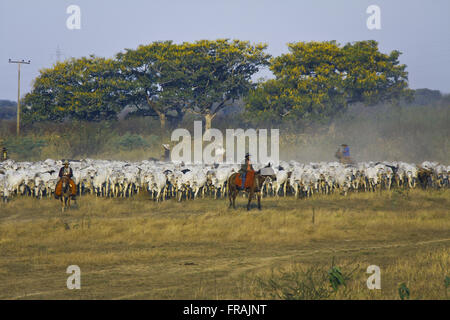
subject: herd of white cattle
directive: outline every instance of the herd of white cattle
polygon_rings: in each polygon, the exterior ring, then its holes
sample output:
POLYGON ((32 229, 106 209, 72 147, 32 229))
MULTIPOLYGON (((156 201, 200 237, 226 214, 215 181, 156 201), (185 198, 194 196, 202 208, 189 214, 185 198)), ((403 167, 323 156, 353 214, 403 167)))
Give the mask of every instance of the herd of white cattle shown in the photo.
MULTIPOLYGON (((85 159, 69 162, 74 174, 73 179, 77 185, 78 195, 93 194, 100 197, 131 197, 143 191, 148 192, 149 196, 158 202, 171 198, 179 200, 210 196, 216 198, 225 196, 227 180, 232 173, 237 172, 240 168, 239 164, 223 164, 209 165, 148 161, 135 162, 85 159)), ((338 192, 345 195, 349 192, 373 191, 394 188, 415 188, 419 186, 426 188, 449 188, 450 167, 434 162, 424 162, 419 165, 401 162, 363 162, 353 165, 344 165, 337 162, 324 162, 304 164, 295 161, 281 162, 272 168, 271 175, 266 176, 262 192, 264 196, 284 196, 292 194, 299 198, 308 197, 316 193, 329 194, 338 192)), ((0 195, 5 203, 13 197, 28 196, 39 198, 52 197, 58 180, 58 173, 63 161, 48 159, 40 162, 17 162, 10 160, 0 162, 0 195)), ((255 171, 266 166, 254 165, 255 171)))

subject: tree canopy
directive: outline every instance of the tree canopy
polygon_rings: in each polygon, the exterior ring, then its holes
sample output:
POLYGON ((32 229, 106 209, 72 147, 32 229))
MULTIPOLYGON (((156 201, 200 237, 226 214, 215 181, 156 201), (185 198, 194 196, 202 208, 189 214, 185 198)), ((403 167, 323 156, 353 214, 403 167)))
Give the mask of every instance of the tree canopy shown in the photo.
POLYGON ((127 92, 128 103, 137 108, 136 114, 148 116, 156 116, 160 118, 162 128, 164 128, 167 116, 178 117, 182 116, 182 109, 185 99, 182 95, 183 91, 182 82, 185 76, 177 67, 183 57, 179 52, 179 47, 170 41, 163 42, 154 42, 148 45, 142 45, 135 49, 126 49, 124 53, 120 53, 115 56, 120 67, 120 71, 118 76, 124 80, 128 85, 127 92))
POLYGON ((402 97, 410 97, 411 93, 407 86, 407 78, 406 65, 398 63, 399 51, 393 51, 388 55, 379 52, 377 41, 362 41, 348 44, 341 46, 333 40, 326 42, 304 42, 292 43, 288 45, 289 53, 272 58, 270 68, 276 78, 262 83, 247 96, 247 110, 260 117, 280 119, 285 117, 304 118, 324 117, 333 115, 346 108, 348 104, 358 102, 370 105, 385 101, 396 102, 402 97))
POLYGON ((175 67, 185 75, 182 85, 186 105, 189 111, 205 116, 206 128, 211 128, 211 121, 220 110, 226 106, 226 102, 244 96, 254 85, 251 81, 252 76, 268 63, 270 56, 265 51, 268 45, 262 44, 251 45, 248 41, 221 39, 215 41, 205 40, 197 41, 193 43, 182 43, 180 52, 183 57, 175 67))
POLYGON ((77 59, 72 59, 57 63, 51 68, 41 70, 39 76, 35 79, 32 92, 26 95, 24 101, 27 106, 23 111, 25 119, 31 121, 49 120, 56 121, 62 121, 67 118, 92 121, 97 121, 116 118, 117 113, 126 105, 126 83, 116 76, 118 65, 115 60, 91 56, 77 59))

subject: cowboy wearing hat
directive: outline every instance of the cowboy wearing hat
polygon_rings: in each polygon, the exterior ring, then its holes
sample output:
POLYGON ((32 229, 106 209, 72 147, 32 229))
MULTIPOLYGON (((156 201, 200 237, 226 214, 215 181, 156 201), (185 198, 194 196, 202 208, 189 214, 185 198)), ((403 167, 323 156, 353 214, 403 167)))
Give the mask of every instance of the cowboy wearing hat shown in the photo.
POLYGON ((241 168, 239 171, 242 180, 242 184, 241 188, 244 189, 245 187, 245 181, 247 174, 248 171, 254 171, 250 161, 250 154, 248 153, 246 153, 244 162, 241 166, 241 168))
MULTIPOLYGON (((62 167, 61 168, 59 172, 59 176, 61 179, 64 175, 65 176, 69 178, 69 182, 71 189, 71 191, 72 199, 75 200, 76 192, 76 185, 72 179, 73 175, 73 172, 69 165, 69 161, 67 160, 66 159, 63 163, 64 166, 62 167)), ((59 186, 59 185, 63 182, 60 179, 56 187, 57 191, 59 186)))

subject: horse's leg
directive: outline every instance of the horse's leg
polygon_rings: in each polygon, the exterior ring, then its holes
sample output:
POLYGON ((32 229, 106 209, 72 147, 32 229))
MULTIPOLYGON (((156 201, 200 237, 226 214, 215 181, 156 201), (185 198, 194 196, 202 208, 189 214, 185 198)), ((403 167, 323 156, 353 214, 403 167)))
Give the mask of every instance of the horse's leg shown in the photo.
POLYGON ((251 200, 252 200, 254 193, 254 191, 250 189, 248 197, 247 211, 251 210, 250 209, 251 200))
POLYGON ((261 192, 258 192, 257 194, 258 208, 260 211, 261 209, 261 192))

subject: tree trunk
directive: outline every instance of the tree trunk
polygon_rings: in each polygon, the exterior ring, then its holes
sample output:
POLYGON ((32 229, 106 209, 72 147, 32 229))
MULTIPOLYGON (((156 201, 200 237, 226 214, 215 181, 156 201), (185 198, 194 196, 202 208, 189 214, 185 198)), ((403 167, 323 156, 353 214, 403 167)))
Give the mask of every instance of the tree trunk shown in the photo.
POLYGON ((166 126, 166 115, 163 113, 159 113, 160 122, 161 126, 161 129, 164 130, 166 126))
POLYGON ((216 114, 206 114, 204 115, 205 119, 205 130, 211 129, 212 125, 212 121, 216 114))
POLYGON ((166 124, 166 116, 164 113, 164 112, 159 111, 159 108, 157 108, 155 103, 151 101, 149 97, 147 96, 146 95, 147 102, 150 108, 154 110, 158 115, 160 120, 161 128, 161 132, 165 132, 164 131, 166 124))

